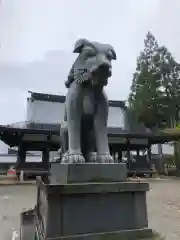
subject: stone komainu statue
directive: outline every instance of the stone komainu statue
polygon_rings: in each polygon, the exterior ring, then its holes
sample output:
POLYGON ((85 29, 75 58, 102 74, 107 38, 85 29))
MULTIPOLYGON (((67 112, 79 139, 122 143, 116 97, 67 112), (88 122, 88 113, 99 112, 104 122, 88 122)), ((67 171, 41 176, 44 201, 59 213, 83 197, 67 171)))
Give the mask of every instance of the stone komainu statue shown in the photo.
POLYGON ((62 124, 61 129, 61 135, 62 163, 83 163, 87 162, 110 163, 114 162, 110 154, 109 149, 107 133, 108 105, 108 100, 103 88, 107 85, 108 79, 111 75, 112 66, 111 65, 111 61, 116 59, 116 54, 112 46, 107 44, 102 44, 95 42, 91 42, 85 39, 81 39, 76 42, 74 49, 74 53, 79 53, 79 54, 72 67, 67 80, 65 84, 68 89, 65 105, 66 112, 65 115, 65 125, 62 124))

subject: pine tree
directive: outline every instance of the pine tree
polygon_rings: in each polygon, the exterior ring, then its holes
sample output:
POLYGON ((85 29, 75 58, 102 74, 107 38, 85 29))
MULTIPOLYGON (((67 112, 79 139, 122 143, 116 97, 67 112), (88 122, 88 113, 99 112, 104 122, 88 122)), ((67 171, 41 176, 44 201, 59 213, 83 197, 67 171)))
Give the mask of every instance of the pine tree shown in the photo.
POLYGON ((162 97, 163 102, 162 104, 164 107, 165 116, 166 120, 166 126, 169 127, 175 127, 176 124, 178 120, 179 105, 180 95, 180 67, 179 63, 176 62, 172 55, 164 45, 163 47, 159 48, 159 53, 160 57, 158 66, 161 76, 161 80, 162 88, 161 88, 163 95, 163 99, 162 97))
POLYGON ((129 96, 129 103, 131 108, 135 111, 140 122, 144 123, 149 127, 174 127, 179 120, 179 116, 180 108, 179 110, 180 94, 180 64, 176 62, 172 55, 165 46, 159 47, 157 42, 154 36, 149 32, 148 33, 144 42, 145 47, 143 52, 141 52, 137 60, 137 66, 136 71, 133 76, 133 79, 131 88, 131 92, 129 96))
POLYGON ((147 126, 151 128, 160 124, 161 114, 159 107, 159 98, 161 95, 161 83, 160 74, 157 68, 157 64, 159 60, 159 47, 157 42, 154 36, 149 32, 148 33, 144 42, 145 47, 143 52, 141 52, 137 60, 137 66, 136 71, 133 76, 133 80, 131 88, 131 92, 129 96, 129 101, 130 107, 136 114, 140 122, 143 122, 147 126))
MULTIPOLYGON (((180 113, 179 105, 180 99, 180 64, 176 62, 172 55, 165 46, 159 47, 157 42, 154 36, 149 32, 148 33, 144 42, 145 47, 143 52, 141 52, 137 60, 137 66, 136 71, 133 76, 133 79, 131 88, 131 92, 129 96, 129 103, 130 107, 134 112, 137 116, 140 122, 142 122, 147 126, 151 128, 156 127, 160 128, 175 127, 179 121, 180 113)), ((177 168, 180 168, 180 156, 179 145, 175 143, 175 156, 177 168)), ((161 160, 160 168, 163 169, 161 160)))

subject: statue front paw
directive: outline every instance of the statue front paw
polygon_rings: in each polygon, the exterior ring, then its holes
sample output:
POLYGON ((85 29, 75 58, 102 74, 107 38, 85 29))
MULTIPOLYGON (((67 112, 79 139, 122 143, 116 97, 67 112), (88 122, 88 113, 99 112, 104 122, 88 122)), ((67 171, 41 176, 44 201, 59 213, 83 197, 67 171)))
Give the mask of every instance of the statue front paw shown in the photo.
POLYGON ((80 153, 65 153, 62 158, 62 163, 65 164, 81 164, 85 163, 85 160, 82 154, 80 153))
POLYGON ((98 162, 101 163, 107 164, 108 163, 114 163, 114 161, 112 157, 109 153, 105 153, 103 154, 99 154, 98 157, 98 162))

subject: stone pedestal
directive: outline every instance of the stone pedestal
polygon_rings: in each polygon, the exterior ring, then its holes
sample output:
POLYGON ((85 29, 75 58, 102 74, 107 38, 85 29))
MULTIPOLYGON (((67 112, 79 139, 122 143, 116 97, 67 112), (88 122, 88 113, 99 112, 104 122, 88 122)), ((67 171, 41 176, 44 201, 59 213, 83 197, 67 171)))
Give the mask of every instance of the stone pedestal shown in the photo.
POLYGON ((39 179, 37 180, 38 190, 38 195, 36 221, 36 233, 39 239, 81 239, 85 240, 98 239, 123 239, 136 239, 136 237, 150 237, 152 233, 148 228, 146 201, 146 191, 150 188, 147 183, 128 182, 110 183, 82 183, 62 185, 58 183, 44 183, 39 179))
MULTIPOLYGON (((149 189, 149 184, 140 182, 125 181, 126 171, 117 175, 116 169, 122 169, 123 165, 115 164, 102 164, 101 166, 97 164, 87 164, 86 166, 59 164, 52 166, 50 177, 42 181, 41 178, 37 178, 37 187, 38 189, 37 204, 35 211, 35 216, 32 222, 32 228, 34 225, 33 239, 44 240, 56 239, 63 240, 115 240, 119 239, 128 240, 133 240, 141 238, 145 239, 152 236, 152 232, 148 227, 146 203, 146 193, 149 189)), ((21 240, 25 240, 27 238, 21 238, 21 240)))
POLYGON ((52 163, 51 166, 50 174, 51 178, 51 182, 55 181, 56 183, 58 182, 62 184, 73 183, 82 182, 80 183, 89 182, 117 182, 126 181, 127 177, 127 170, 126 165, 125 163, 105 164, 98 164, 91 163, 87 164, 66 164, 52 163))
POLYGON ((20 225, 21 223, 20 230, 20 239, 23 240, 34 240, 35 238, 35 233, 36 235, 35 230, 36 229, 35 222, 35 212, 37 212, 33 209, 26 211, 21 213, 20 218, 20 225))

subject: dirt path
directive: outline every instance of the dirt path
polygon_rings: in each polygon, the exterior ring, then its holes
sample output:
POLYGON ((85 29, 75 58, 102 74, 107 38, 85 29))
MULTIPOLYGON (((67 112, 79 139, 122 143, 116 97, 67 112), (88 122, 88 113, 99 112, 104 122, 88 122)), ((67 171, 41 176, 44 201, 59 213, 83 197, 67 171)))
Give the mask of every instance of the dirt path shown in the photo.
POLYGON ((33 186, 24 186, 20 185, 22 186, 0 186, 0 229, 1 237, 0 239, 5 240, 19 240, 19 236, 13 239, 13 233, 16 234, 16 230, 19 234, 20 226, 20 213, 23 209, 27 209, 33 207, 36 201, 36 187, 32 185, 33 186))
MULTIPOLYGON (((147 196, 148 209, 149 227, 154 229, 161 233, 165 236, 167 240, 180 240, 180 180, 173 180, 169 179, 167 180, 154 180, 150 181, 150 185, 151 189, 147 196)), ((27 209, 33 207, 36 201, 36 186, 0 186, 0 227, 1 239, 6 240, 11 240, 13 233, 19 232, 20 218, 19 219, 20 213, 25 207, 27 209)), ((19 240, 18 236, 15 240, 19 240)))
POLYGON ((179 240, 180 238, 180 179, 176 180, 167 179, 165 180, 152 180, 150 184, 151 188, 151 189, 147 196, 148 210, 149 226, 153 229, 157 230, 159 232, 163 233, 167 240, 179 240))

